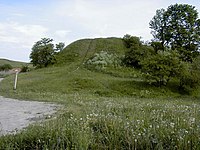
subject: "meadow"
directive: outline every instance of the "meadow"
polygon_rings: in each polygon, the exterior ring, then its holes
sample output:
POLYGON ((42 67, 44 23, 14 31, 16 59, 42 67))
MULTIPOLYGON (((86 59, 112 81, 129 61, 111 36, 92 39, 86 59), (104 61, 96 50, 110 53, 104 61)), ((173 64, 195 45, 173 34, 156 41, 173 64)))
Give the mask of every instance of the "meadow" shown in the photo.
POLYGON ((30 126, 25 130, 15 135, 2 136, 0 139, 0 149, 93 149, 200 149, 200 105, 198 96, 194 97, 180 94, 173 82, 166 87, 158 88, 149 85, 144 82, 140 73, 136 70, 127 68, 113 69, 106 69, 102 72, 94 71, 89 70, 74 63, 67 66, 53 67, 35 70, 31 72, 19 74, 19 80, 16 92, 12 89, 14 76, 10 76, 4 79, 1 85, 0 94, 6 97, 12 97, 20 99, 45 101, 58 103, 64 106, 56 115, 42 123, 35 124, 30 126))
POLYGON ((41 101, 62 104, 63 106, 56 114, 42 122, 31 125, 24 130, 14 135, 8 135, 0 137, 0 149, 15 150, 21 149, 26 150, 34 149, 38 150, 43 149, 57 150, 64 149, 81 149, 85 150, 108 149, 154 149, 162 150, 160 149, 177 150, 200 149, 200 94, 199 89, 194 90, 189 96, 185 91, 180 92, 178 79, 174 78, 165 86, 158 87, 148 84, 140 70, 135 69, 122 66, 111 66, 95 69, 96 62, 104 64, 105 57, 108 65, 111 60, 111 56, 116 56, 123 57, 126 50, 122 40, 117 38, 100 39, 86 39, 77 41, 69 45, 56 57, 58 61, 56 65, 45 68, 33 70, 29 72, 19 74, 18 81, 17 90, 13 90, 14 75, 7 76, 1 83, 0 92, 1 96, 24 100, 41 101), (88 67, 86 61, 91 58, 90 62, 88 67), (92 57, 98 53, 97 57, 92 57))

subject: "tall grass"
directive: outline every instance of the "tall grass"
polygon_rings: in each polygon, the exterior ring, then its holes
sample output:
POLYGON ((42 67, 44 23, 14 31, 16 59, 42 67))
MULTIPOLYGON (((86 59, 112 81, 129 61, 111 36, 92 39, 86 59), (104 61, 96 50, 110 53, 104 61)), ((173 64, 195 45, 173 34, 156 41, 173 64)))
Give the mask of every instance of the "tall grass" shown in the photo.
POLYGON ((184 99, 167 99, 163 100, 157 99, 143 99, 125 98, 122 100, 118 98, 99 98, 95 100, 76 94, 71 102, 70 106, 66 106, 66 109, 56 118, 38 125, 31 126, 26 130, 14 136, 5 136, 0 138, 0 149, 171 149, 200 149, 200 115, 199 117, 200 108, 199 101, 184 99))

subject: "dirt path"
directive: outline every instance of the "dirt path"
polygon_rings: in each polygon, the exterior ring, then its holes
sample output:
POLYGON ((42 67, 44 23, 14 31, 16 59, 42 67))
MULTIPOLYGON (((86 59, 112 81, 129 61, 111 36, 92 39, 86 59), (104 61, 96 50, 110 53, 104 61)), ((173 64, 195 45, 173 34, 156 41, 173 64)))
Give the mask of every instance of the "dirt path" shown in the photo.
MULTIPOLYGON (((55 113, 59 106, 54 104, 46 103, 42 102, 30 101, 21 101, 13 99, 7 98, 0 96, 0 136, 3 135, 13 133, 15 133, 20 130, 28 126, 28 125, 37 121, 40 121, 45 118, 55 113)), ((1 78, 0 81, 2 80, 1 78)))

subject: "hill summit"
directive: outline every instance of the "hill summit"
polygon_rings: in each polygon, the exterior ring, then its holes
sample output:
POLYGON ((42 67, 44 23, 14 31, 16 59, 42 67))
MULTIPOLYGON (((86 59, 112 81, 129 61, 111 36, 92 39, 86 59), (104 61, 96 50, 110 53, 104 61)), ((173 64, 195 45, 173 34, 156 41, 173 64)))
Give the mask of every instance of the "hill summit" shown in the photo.
POLYGON ((83 61, 91 57, 96 53, 103 51, 116 54, 120 56, 124 55, 126 48, 123 42, 122 38, 116 38, 113 37, 109 38, 104 38, 86 39, 78 40, 74 42, 69 45, 62 51, 56 56, 57 62, 57 64, 65 64, 73 62, 78 62, 83 61))

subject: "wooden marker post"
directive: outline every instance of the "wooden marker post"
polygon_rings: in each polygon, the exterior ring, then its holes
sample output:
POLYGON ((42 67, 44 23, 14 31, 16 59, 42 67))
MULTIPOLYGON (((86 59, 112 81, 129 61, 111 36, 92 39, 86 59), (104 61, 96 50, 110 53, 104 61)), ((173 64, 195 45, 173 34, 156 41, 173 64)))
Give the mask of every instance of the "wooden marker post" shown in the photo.
POLYGON ((17 86, 18 74, 19 73, 18 70, 15 70, 16 72, 14 85, 14 90, 16 90, 17 86))

